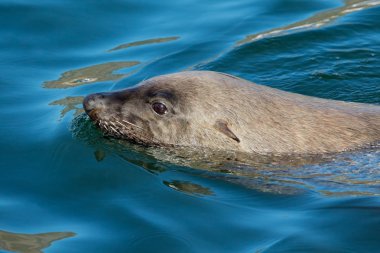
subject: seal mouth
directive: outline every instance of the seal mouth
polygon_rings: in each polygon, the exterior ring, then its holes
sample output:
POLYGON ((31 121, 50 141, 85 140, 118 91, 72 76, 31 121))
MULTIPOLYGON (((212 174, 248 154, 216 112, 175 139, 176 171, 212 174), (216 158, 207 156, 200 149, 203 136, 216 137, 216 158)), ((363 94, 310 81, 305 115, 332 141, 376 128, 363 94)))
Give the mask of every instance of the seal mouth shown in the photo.
POLYGON ((92 121, 97 122, 99 120, 98 113, 99 110, 97 109, 94 109, 90 110, 85 110, 86 114, 89 116, 92 121))

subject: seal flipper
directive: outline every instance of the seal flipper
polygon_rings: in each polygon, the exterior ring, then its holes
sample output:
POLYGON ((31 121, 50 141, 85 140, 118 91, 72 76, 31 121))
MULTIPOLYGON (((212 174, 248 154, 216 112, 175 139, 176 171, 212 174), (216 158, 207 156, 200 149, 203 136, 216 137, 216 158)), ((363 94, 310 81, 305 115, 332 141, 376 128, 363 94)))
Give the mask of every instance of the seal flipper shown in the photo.
POLYGON ((214 128, 222 133, 228 137, 234 140, 239 143, 240 143, 240 139, 230 130, 226 121, 222 120, 217 120, 214 125, 214 128))

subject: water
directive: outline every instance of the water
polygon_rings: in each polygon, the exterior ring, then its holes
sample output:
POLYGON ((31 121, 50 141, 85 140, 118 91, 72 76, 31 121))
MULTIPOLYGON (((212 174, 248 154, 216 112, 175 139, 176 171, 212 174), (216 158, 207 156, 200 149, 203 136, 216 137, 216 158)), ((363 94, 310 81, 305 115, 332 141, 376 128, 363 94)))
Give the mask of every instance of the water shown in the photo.
POLYGON ((348 252, 378 252, 380 248, 380 155, 378 150, 365 150, 342 155, 324 162, 283 167, 264 163, 266 167, 237 165, 211 166, 207 169, 163 158, 159 151, 121 144, 104 139, 82 115, 81 100, 84 95, 94 92, 129 87, 142 80, 156 75, 191 69, 221 71, 284 90, 325 98, 380 104, 380 1, 287 0, 195 1, 46 1, 2 0, 0 4, 0 106, 0 252, 348 252))

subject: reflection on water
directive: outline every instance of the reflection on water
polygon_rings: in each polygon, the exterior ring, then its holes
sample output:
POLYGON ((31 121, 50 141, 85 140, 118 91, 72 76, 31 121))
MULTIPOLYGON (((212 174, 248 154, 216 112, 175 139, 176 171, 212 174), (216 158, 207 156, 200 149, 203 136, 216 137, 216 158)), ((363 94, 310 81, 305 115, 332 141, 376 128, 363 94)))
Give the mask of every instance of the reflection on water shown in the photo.
POLYGON ((247 35, 244 39, 237 42, 237 46, 243 44, 269 37, 279 36, 293 32, 296 32, 301 30, 317 28, 332 22, 338 18, 350 13, 368 8, 373 7, 380 5, 380 0, 347 0, 344 2, 344 6, 327 10, 323 12, 317 13, 309 18, 301 21, 296 22, 292 24, 262 32, 257 34, 247 35))
POLYGON ((171 180, 173 181, 164 181, 163 183, 167 186, 175 190, 194 195, 213 195, 213 192, 209 188, 202 186, 201 185, 185 181, 175 180, 171 180))
POLYGON ((106 81, 115 81, 127 76, 127 74, 115 74, 114 72, 118 70, 135 66, 141 63, 137 61, 124 61, 122 62, 109 62, 95 65, 78 69, 68 71, 63 73, 58 80, 48 81, 44 82, 43 86, 46 88, 68 88, 82 85, 92 83, 106 81))
MULTIPOLYGON (((126 61, 124 62, 110 62, 91 66, 74 70, 71 70, 64 73, 61 76, 58 80, 44 82, 43 86, 46 88, 69 88, 78 86, 86 84, 95 83, 105 81, 115 81, 127 76, 129 74, 118 74, 114 73, 115 71, 135 66, 141 63, 137 61, 126 61)), ((84 111, 82 107, 83 96, 77 96, 73 97, 69 96, 49 103, 49 105, 57 105, 65 107, 61 111, 60 119, 62 119, 69 111, 74 111, 74 116, 77 116, 84 111)))
MULTIPOLYGON (((367 150, 335 154, 312 155, 314 156, 294 155, 266 156, 243 153, 229 152, 191 148, 185 147, 177 147, 173 149, 153 147, 144 147, 121 140, 104 138, 101 133, 92 123, 86 115, 82 114, 73 120, 72 129, 74 137, 86 142, 97 150, 101 147, 108 148, 110 153, 115 153, 127 161, 158 175, 172 170, 171 165, 175 165, 176 170, 184 171, 184 173, 197 175, 198 177, 222 180, 248 188, 266 192, 285 194, 294 194, 302 192, 307 189, 331 196, 357 196, 361 195, 370 196, 380 195, 379 189, 380 185, 380 151, 377 146, 367 150)), ((164 184, 170 188, 188 193, 202 195, 209 195, 213 194, 211 189, 201 185, 175 179, 171 180, 164 180, 164 184)), ((105 155, 102 150, 102 160, 105 155)))
MULTIPOLYGON (((119 62, 108 62, 77 69, 67 71, 62 74, 58 80, 46 81, 42 84, 44 88, 58 88, 62 89, 75 87, 87 84, 109 81, 116 81, 126 77, 133 72, 127 74, 115 73, 115 71, 136 66, 142 63, 139 61, 121 61, 119 62)), ((61 112, 60 118, 62 119, 69 111, 74 111, 74 116, 77 116, 84 111, 82 107, 83 96, 78 96, 74 97, 66 97, 49 103, 49 105, 57 105, 64 106, 61 112)), ((177 40, 181 37, 175 36, 170 37, 156 38, 141 41, 137 41, 123 44, 109 50, 108 52, 119 50, 131 47, 168 42, 177 40)))
POLYGON ((200 173, 204 177, 223 180, 249 188, 265 192, 284 194, 295 194, 307 190, 315 191, 325 195, 334 196, 376 196, 380 195, 380 151, 378 147, 366 150, 337 154, 328 154, 313 156, 297 156, 293 155, 279 156, 267 156, 251 154, 219 152, 208 150, 189 150, 186 148, 178 148, 171 150, 153 148, 149 148, 147 153, 156 159, 181 166, 200 169, 208 173, 200 173))
POLYGON ((61 110, 61 113, 60 118, 62 119, 68 112, 73 111, 74 111, 74 115, 75 117, 79 115, 84 112, 84 109, 82 108, 82 104, 84 97, 82 96, 78 96, 74 97, 68 97, 51 102, 49 105, 57 105, 65 107, 61 110))
POLYGON ((46 248, 50 246, 52 242, 63 239, 75 236, 75 233, 67 232, 55 232, 36 234, 27 234, 13 233, 4 231, 0 231, 0 249, 12 252, 23 253, 41 253, 42 249, 46 248))
POLYGON ((122 44, 113 48, 107 51, 110 52, 123 49, 125 49, 131 47, 146 45, 151 44, 155 44, 173 41, 176 40, 177 40, 181 37, 175 36, 172 37, 156 38, 139 41, 122 44))
POLYGON ((94 154, 95 157, 98 162, 99 162, 105 159, 106 155, 105 151, 101 149, 99 149, 95 151, 94 154))

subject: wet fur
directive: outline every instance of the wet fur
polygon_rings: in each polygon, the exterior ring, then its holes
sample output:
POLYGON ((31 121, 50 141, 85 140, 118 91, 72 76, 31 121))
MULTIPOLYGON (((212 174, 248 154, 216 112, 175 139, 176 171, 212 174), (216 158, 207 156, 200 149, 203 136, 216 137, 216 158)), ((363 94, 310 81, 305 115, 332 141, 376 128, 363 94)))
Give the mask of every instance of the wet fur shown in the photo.
MULTIPOLYGON (((380 140, 380 106, 322 99, 295 94, 263 86, 226 74, 208 71, 189 71, 156 77, 145 81, 135 88, 109 93, 102 93, 103 97, 93 115, 87 110, 90 116, 106 134, 119 138, 129 139, 147 145, 204 147, 221 150, 234 150, 242 152, 293 154, 311 154, 339 152, 367 146, 380 140), (168 106, 169 114, 162 116, 154 113, 150 105, 155 101, 163 102, 168 106)), ((86 109, 86 99, 84 105, 86 109)))

